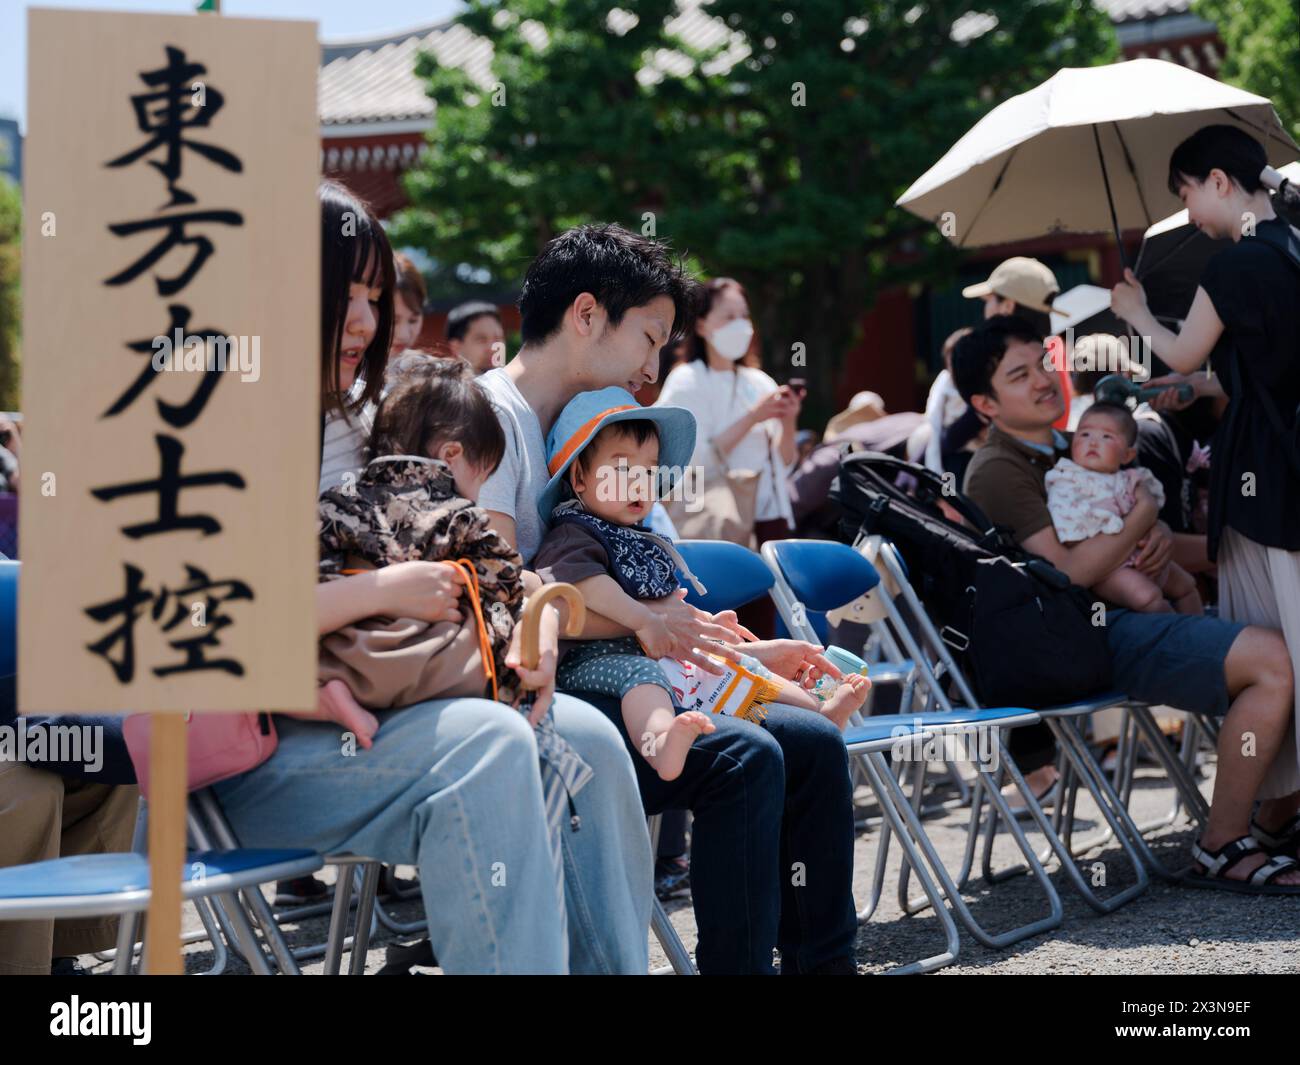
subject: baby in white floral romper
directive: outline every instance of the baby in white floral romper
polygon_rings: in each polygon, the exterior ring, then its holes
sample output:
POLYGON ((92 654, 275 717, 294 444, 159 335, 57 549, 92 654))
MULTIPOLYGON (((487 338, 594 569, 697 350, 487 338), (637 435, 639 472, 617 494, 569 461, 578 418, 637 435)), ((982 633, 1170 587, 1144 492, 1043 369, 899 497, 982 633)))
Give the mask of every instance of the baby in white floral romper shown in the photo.
MULTIPOLYGON (((1121 531, 1124 517, 1135 507, 1137 486, 1144 484, 1161 507, 1165 500, 1162 486, 1150 471, 1141 467, 1122 468, 1136 456, 1137 426, 1128 408, 1114 404, 1097 403, 1084 412, 1072 439, 1071 458, 1062 458, 1046 475, 1048 505, 1059 541, 1066 544, 1121 531)), ((1143 612, 1203 613, 1203 606, 1192 575, 1171 561, 1155 581, 1134 567, 1136 551, 1118 568, 1091 587, 1094 592, 1110 603, 1143 612)))

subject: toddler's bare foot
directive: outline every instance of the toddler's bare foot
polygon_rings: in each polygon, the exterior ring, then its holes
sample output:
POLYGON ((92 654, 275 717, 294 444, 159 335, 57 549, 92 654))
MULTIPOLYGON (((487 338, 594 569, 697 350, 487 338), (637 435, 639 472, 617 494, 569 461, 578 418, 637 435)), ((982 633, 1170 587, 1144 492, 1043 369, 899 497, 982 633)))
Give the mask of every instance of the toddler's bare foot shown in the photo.
POLYGON ((715 732, 716 728, 709 715, 698 711, 689 711, 676 716, 671 727, 655 738, 655 754, 648 759, 660 777, 667 782, 676 779, 682 771, 687 753, 698 735, 715 732))
POLYGON ((373 747, 372 738, 379 726, 377 718, 358 703, 345 683, 335 678, 318 689, 318 718, 335 722, 354 734, 363 750, 373 747))
POLYGON ((835 723, 843 731, 846 727, 852 714, 860 709, 864 703, 872 683, 865 677, 855 674, 849 674, 844 677, 837 689, 826 702, 821 705, 820 712, 835 723))

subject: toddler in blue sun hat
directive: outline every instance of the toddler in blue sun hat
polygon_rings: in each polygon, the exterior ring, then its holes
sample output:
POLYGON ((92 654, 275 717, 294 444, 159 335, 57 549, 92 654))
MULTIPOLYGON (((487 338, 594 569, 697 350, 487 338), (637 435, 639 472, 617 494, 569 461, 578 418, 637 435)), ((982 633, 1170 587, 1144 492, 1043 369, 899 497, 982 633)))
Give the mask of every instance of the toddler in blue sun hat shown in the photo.
POLYGON ((672 640, 664 620, 643 602, 673 594, 679 585, 675 572, 680 568, 699 591, 703 590, 669 540, 642 527, 654 502, 654 483, 661 471, 680 475, 694 450, 695 420, 689 410, 673 407, 642 408, 625 389, 615 387, 579 394, 564 408, 547 438, 549 482, 539 499, 539 511, 551 527, 532 563, 542 581, 574 583, 591 610, 631 630, 635 635, 612 639, 562 642, 557 687, 619 696, 627 733, 662 779, 673 780, 681 773, 687 753, 697 736, 716 730, 708 714, 695 711, 676 714, 670 682, 655 659, 670 653, 672 640))
MULTIPOLYGON (((569 582, 578 587, 591 610, 631 630, 634 635, 611 639, 562 641, 556 685, 563 690, 595 692, 620 697, 625 726, 636 747, 663 780, 673 780, 681 773, 688 751, 699 735, 716 731, 708 713, 676 710, 672 685, 656 659, 670 655, 674 645, 666 622, 645 603, 677 592, 679 570, 701 596, 706 591, 669 540, 643 527, 658 489, 667 492, 681 479, 695 449, 695 417, 686 409, 668 406, 641 407, 627 390, 615 387, 577 395, 562 411, 547 438, 549 480, 539 499, 539 511, 551 527, 531 565, 544 582, 569 582)), ((838 704, 860 706, 866 694, 848 686, 834 708, 819 703, 796 685, 775 676, 751 656, 739 655, 739 664, 758 680, 758 703, 776 699, 839 717, 846 713, 838 704)))

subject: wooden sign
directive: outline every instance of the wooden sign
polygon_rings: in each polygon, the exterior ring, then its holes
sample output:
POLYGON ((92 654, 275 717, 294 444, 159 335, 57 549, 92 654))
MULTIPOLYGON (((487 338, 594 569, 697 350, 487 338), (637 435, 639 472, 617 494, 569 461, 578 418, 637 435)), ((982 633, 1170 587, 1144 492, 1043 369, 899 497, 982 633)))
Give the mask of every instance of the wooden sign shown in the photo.
POLYGON ((245 710, 309 709, 315 706, 316 487, 319 455, 319 141, 316 99, 318 48, 314 23, 36 9, 29 12, 29 137, 26 145, 24 267, 24 459, 19 694, 21 712, 245 710))

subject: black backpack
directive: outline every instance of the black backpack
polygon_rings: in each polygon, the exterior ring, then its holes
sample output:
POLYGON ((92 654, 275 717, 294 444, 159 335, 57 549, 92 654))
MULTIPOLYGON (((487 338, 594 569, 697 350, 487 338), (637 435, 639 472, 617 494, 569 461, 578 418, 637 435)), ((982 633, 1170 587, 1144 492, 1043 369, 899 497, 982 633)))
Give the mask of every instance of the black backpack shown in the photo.
POLYGON ((893 542, 907 567, 910 582, 983 705, 1041 708, 1078 701, 1111 687, 1111 657, 1104 627, 1094 623, 1095 605, 1092 596, 1045 560, 1021 550, 1006 531, 992 524, 974 502, 957 493, 945 491, 945 478, 931 470, 878 452, 845 455, 831 493, 843 509, 839 538, 851 545, 864 536, 879 535, 893 542), (954 510, 964 522, 952 521, 942 510, 940 500, 954 510))

